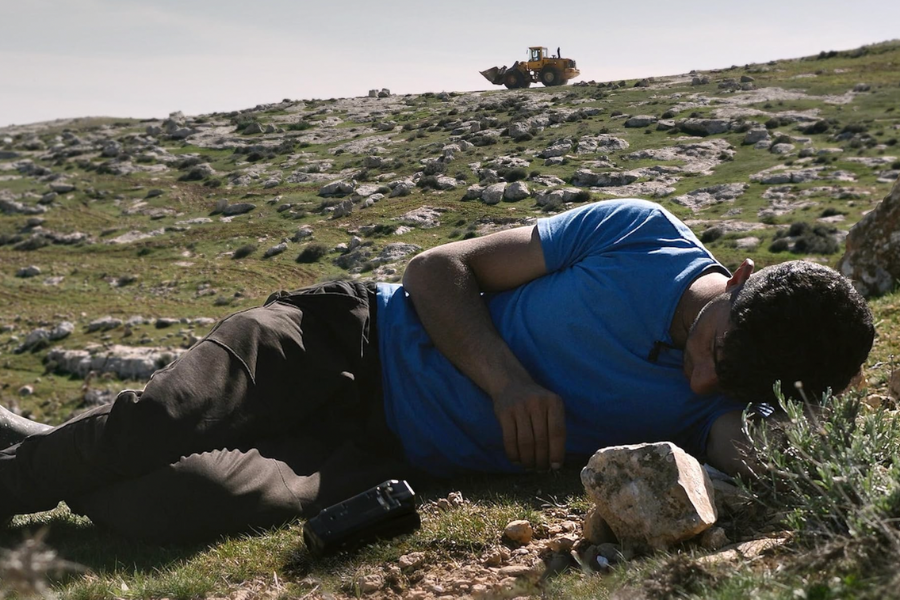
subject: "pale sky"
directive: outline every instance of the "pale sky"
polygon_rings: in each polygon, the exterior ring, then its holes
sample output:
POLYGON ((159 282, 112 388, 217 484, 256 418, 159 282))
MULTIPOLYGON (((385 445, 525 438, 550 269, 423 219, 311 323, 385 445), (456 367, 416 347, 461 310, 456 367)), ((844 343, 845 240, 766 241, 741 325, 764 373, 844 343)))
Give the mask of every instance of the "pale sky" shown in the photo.
POLYGON ((79 116, 164 117, 177 109, 189 114, 237 110, 288 98, 299 99, 363 96, 371 89, 389 88, 394 94, 495 89, 478 72, 523 58, 529 45, 543 45, 577 61, 583 80, 606 81, 663 75, 815 54, 823 50, 841 50, 900 37, 900 3, 896 0, 659 0, 604 1, 472 0, 236 0, 0 0, 0 126, 79 116))

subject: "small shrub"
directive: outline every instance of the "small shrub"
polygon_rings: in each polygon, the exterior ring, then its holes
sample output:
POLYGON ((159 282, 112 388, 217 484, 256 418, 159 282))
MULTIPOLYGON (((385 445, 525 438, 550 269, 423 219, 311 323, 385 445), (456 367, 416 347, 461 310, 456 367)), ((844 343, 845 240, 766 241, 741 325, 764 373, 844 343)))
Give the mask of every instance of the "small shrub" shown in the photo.
POLYGON ((807 223, 803 222, 796 222, 791 225, 787 234, 790 237, 795 238, 791 251, 796 254, 804 253, 817 254, 832 254, 837 252, 839 248, 839 244, 834 236, 835 230, 824 225, 819 225, 811 226, 807 223))
POLYGON ((315 243, 310 243, 300 253, 296 259, 296 262, 301 263, 313 263, 318 261, 327 254, 328 250, 323 244, 315 243))
POLYGON ((176 163, 176 167, 180 170, 187 169, 199 165, 204 161, 200 157, 196 156, 190 156, 184 158, 180 160, 176 163))
POLYGON ((365 237, 378 236, 388 236, 393 234, 396 230, 398 226, 394 224, 377 224, 370 230, 364 234, 365 237))
POLYGON ((796 222, 791 224, 789 229, 787 233, 788 236, 795 237, 800 236, 805 234, 809 231, 810 227, 808 223, 804 222, 796 222))
POLYGON ((819 407, 817 411, 805 411, 802 403, 779 401, 785 418, 772 423, 746 424, 760 476, 752 483, 752 490, 764 505, 783 516, 784 523, 808 542, 830 542, 842 538, 853 538, 889 547, 897 542, 897 520, 900 515, 900 463, 896 460, 900 447, 900 420, 886 408, 866 408, 856 393, 837 397, 828 394, 821 398, 809 398, 808 402, 819 407))
POLYGON ((778 253, 789 250, 790 244, 788 240, 784 238, 777 238, 772 242, 768 248, 770 252, 774 253, 778 253))
POLYGON ((438 182, 436 177, 432 175, 428 175, 423 177, 422 177, 417 181, 416 186, 423 189, 430 189, 439 190, 440 186, 438 182))
POLYGON ((476 135, 470 140, 473 145, 481 147, 486 146, 498 144, 498 140, 493 136, 480 135, 476 135))
POLYGON ((579 190, 573 198, 573 202, 587 202, 592 199, 592 195, 589 191, 585 190, 579 190))
POLYGON ((522 168, 508 168, 506 169, 502 169, 498 171, 498 175, 510 183, 526 179, 527 177, 527 172, 522 168))
POLYGON ((863 123, 852 123, 845 125, 841 132, 842 133, 854 133, 852 134, 863 133, 868 131, 868 126, 863 123))
POLYGON ((303 131, 312 128, 313 124, 307 121, 302 120, 294 123, 290 123, 286 128, 290 131, 303 131))
POLYGON ((709 243, 721 238, 724 232, 720 227, 711 227, 702 232, 699 240, 703 243, 709 243))
POLYGON ((240 259, 244 258, 248 256, 257 250, 257 246, 254 244, 247 244, 238 248, 233 252, 232 259, 240 259))
POLYGON ((250 114, 243 113, 239 113, 231 119, 233 125, 235 125, 238 131, 241 131, 251 124, 259 122, 257 116, 250 114))
POLYGON ((846 215, 847 213, 839 210, 833 207, 829 207, 822 211, 821 216, 822 218, 838 215, 846 215))
POLYGON ((800 127, 800 131, 805 134, 819 134, 827 132, 830 128, 830 124, 825 120, 820 120, 814 122, 811 124, 800 127))
POLYGON ((178 178, 178 181, 201 181, 206 177, 206 173, 201 169, 197 168, 193 168, 187 173, 178 178))
POLYGON ((16 244, 20 242, 24 239, 22 235, 18 234, 14 234, 2 233, 0 236, 0 246, 16 244))

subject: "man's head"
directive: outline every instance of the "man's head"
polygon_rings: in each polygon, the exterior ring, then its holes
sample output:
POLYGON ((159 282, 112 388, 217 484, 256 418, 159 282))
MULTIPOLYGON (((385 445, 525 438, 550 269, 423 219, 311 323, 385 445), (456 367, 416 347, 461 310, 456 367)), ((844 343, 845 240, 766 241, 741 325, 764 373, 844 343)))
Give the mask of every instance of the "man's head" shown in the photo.
POLYGON ((773 402, 773 383, 780 380, 785 397, 803 398, 794 384, 801 381, 803 393, 809 400, 817 399, 828 389, 837 392, 843 391, 859 371, 872 346, 874 335, 872 315, 865 301, 848 280, 830 268, 804 261, 791 261, 763 269, 728 292, 728 326, 713 349, 719 388, 736 399, 749 402, 773 402))

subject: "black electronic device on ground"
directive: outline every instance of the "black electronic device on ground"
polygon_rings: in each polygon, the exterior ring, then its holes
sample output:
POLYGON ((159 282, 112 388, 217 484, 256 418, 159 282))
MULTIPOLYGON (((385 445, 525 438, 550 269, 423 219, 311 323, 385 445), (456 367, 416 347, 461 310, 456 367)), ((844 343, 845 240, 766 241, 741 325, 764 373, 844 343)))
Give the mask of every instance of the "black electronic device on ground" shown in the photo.
POLYGON ((315 517, 308 520, 303 529, 304 540, 310 552, 316 555, 328 554, 343 549, 350 549, 377 539, 386 539, 414 531, 420 526, 420 519, 415 507, 414 492, 406 481, 388 480, 368 490, 323 510, 315 517))

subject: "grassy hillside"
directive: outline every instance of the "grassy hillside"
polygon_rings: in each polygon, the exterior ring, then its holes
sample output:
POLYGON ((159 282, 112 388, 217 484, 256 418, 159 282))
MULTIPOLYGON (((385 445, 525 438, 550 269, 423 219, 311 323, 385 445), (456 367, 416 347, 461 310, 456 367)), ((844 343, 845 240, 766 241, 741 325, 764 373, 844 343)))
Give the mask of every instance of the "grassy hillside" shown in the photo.
MULTIPOLYGON (((262 302, 269 293, 338 277, 398 281, 407 260, 422 248, 508 228, 591 201, 640 196, 655 200, 686 221, 724 265, 735 268, 745 256, 761 266, 799 257, 835 265, 848 229, 877 204, 900 174, 900 42, 887 42, 850 51, 637 81, 581 82, 563 87, 322 100, 289 100, 235 112, 162 119, 82 118, 0 129, 0 403, 51 423, 59 423, 103 393, 143 384, 100 372, 86 381, 46 357, 53 348, 103 350, 115 344, 178 352, 208 332, 210 320, 262 302), (528 196, 490 203, 472 185, 525 184, 528 196), (30 332, 72 322, 72 334, 24 349, 30 332), (92 331, 88 324, 108 315, 123 323, 92 331), (335 180, 346 183, 335 195, 320 192, 335 180), (40 273, 23 276, 31 265, 40 273)), ((206 547, 162 551, 126 543, 59 509, 54 513, 16 520, 4 544, 35 523, 51 523, 51 542, 65 557, 91 566, 93 573, 68 579, 59 591, 70 598, 157 597, 355 596, 362 593, 358 577, 377 571, 389 580, 375 593, 386 597, 511 596, 518 592, 556 598, 603 597, 625 582, 638 597, 692 596, 745 597, 755 588, 765 597, 859 597, 889 593, 885 570, 866 573, 845 554, 835 558, 798 541, 788 552, 721 567, 696 561, 701 548, 680 549, 675 557, 634 561, 611 577, 586 576, 576 569, 516 588, 484 572, 507 520, 524 517, 551 528, 579 519, 586 507, 574 466, 560 477, 462 482, 466 503, 441 511, 436 503, 454 489, 424 490, 424 530, 407 539, 322 563, 311 560, 299 540, 297 525, 251 539, 231 539, 206 547), (411 552, 425 552, 425 566, 404 572, 380 569, 411 552), (448 585, 450 580, 486 578, 483 589, 448 585), (661 581, 659 590, 639 582, 661 581)), ((872 303, 879 321, 878 342, 867 367, 867 398, 890 399, 898 298, 890 295, 872 303)), ((768 505, 731 523, 731 540, 758 538, 761 531, 804 537, 780 522, 768 505)))

